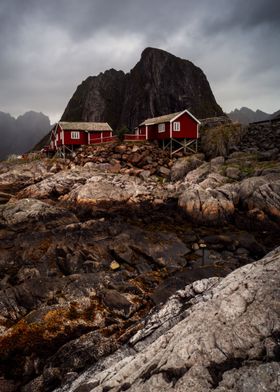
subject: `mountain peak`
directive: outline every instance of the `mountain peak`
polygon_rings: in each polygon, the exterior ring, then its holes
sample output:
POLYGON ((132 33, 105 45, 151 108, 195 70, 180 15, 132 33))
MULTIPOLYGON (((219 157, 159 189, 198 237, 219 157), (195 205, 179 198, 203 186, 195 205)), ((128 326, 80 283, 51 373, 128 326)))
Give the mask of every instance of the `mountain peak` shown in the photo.
POLYGON ((175 112, 185 109, 190 110, 196 117, 201 118, 223 115, 223 111, 217 103, 203 71, 188 60, 183 60, 161 49, 148 47, 143 50, 139 61, 127 75, 120 71, 110 70, 88 79, 79 86, 68 104, 62 116, 62 121, 107 121, 114 130, 126 125, 131 130, 146 118, 152 117, 175 112))
POLYGON ((150 56, 164 55, 176 57, 172 54, 164 50, 159 48, 148 47, 144 49, 141 54, 141 58, 144 58, 150 56))

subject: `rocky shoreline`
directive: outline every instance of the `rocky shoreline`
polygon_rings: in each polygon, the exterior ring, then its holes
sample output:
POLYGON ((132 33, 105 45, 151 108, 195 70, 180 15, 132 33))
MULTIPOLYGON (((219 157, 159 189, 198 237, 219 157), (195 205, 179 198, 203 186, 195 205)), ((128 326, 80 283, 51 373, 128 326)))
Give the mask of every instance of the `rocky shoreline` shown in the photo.
MULTIPOLYGON (((51 391, 75 379, 82 371, 95 363, 94 368, 97 372, 115 365, 114 369, 104 376, 109 381, 115 373, 119 360, 126 361, 135 355, 135 336, 143 335, 151 317, 166 319, 165 310, 157 317, 155 312, 167 309, 171 301, 180 302, 180 310, 172 309, 174 320, 183 320, 190 301, 204 303, 208 297, 223 296, 227 280, 238 282, 244 271, 255 271, 257 282, 266 261, 255 262, 280 244, 280 167, 279 152, 266 157, 260 152, 235 152, 206 161, 203 153, 172 159, 155 145, 144 143, 139 145, 119 144, 82 149, 69 159, 41 159, 28 162, 0 163, 0 255, 1 265, 0 288, 0 358, 0 389, 6 391, 38 392, 51 391), (183 290, 187 302, 179 300, 177 290, 183 290)), ((159 371, 143 370, 146 386, 136 387, 137 378, 131 382, 132 370, 119 382, 105 382, 95 376, 84 384, 65 387, 63 391, 145 390, 171 390, 177 381, 186 388, 180 379, 192 373, 196 383, 195 391, 204 390, 196 380, 205 373, 205 383, 220 364, 225 362, 225 358, 211 359, 208 366, 202 364, 199 371, 190 364, 170 366, 170 370, 159 371)), ((239 358, 235 351, 229 351, 228 355, 239 358)), ((167 317, 169 328, 176 324, 167 317)), ((272 365, 271 372, 277 372, 277 365, 272 365)), ((230 298, 234 290, 226 294, 230 298)))

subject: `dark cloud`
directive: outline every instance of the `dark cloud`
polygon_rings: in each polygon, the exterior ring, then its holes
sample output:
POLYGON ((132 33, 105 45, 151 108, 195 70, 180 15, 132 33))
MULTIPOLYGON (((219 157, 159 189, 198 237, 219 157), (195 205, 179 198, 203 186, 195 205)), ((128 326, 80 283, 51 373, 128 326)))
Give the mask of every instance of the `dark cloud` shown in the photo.
POLYGON ((161 47, 183 58, 187 58, 203 69, 209 80, 217 100, 226 111, 244 105, 272 112, 278 109, 280 78, 279 71, 280 6, 277 0, 232 0, 175 0, 171 2, 156 0, 55 0, 12 0, 0 3, 0 84, 0 109, 16 115, 30 109, 42 111, 57 119, 61 114, 77 85, 89 75, 93 75, 112 67, 128 71, 140 57, 141 51, 147 46, 161 47))

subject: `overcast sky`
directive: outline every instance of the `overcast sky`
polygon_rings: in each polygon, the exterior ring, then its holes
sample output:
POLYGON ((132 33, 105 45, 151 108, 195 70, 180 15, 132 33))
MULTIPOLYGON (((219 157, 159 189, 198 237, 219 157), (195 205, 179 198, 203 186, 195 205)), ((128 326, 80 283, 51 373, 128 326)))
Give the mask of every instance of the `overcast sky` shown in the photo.
POLYGON ((280 109, 280 0, 75 0, 0 0, 0 111, 8 112, 16 116, 28 110, 41 111, 50 116, 52 121, 58 120, 77 86, 87 77, 111 68, 129 71, 139 59, 143 49, 148 46, 164 49, 182 58, 188 59, 203 70, 207 77, 217 101, 226 112, 236 107, 247 106, 255 110, 259 108, 270 113, 280 109))

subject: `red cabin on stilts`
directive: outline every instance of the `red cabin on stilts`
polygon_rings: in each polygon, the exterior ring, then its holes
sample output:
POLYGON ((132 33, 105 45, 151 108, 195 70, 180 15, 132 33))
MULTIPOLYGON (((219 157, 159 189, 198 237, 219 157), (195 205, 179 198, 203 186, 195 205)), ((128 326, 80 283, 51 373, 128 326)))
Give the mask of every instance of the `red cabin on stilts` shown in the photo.
POLYGON ((114 141, 116 137, 112 135, 113 131, 109 124, 104 122, 59 122, 54 125, 51 131, 51 137, 50 144, 48 147, 48 151, 55 151, 59 150, 65 153, 65 149, 73 151, 75 147, 79 147, 82 145, 87 145, 103 143, 114 141))
POLYGON ((125 134, 125 140, 156 140, 160 142, 164 149, 170 148, 171 155, 175 152, 183 149, 185 153, 188 149, 193 152, 197 150, 197 141, 199 137, 199 129, 200 121, 187 110, 183 110, 183 111, 152 118, 147 119, 138 126, 134 135, 125 134))

